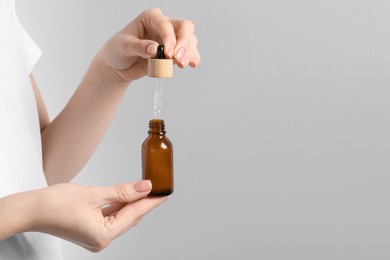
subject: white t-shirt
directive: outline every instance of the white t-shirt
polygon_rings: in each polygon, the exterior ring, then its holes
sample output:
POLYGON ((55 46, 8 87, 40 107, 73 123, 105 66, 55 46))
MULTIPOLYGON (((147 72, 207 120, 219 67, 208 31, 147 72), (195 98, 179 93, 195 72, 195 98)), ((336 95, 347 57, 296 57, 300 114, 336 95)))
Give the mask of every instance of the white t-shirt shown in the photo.
MULTIPOLYGON (((15 12, 15 0, 0 0, 0 197, 23 191, 41 188, 47 186, 43 171, 40 133, 38 113, 34 95, 29 76, 34 65, 41 55, 41 51, 28 35, 20 23, 15 12)), ((0 242, 0 260, 7 259, 17 260, 22 259, 29 259, 34 260, 39 259, 52 260, 63 259, 61 245, 59 239, 42 233, 26 232, 0 242)))

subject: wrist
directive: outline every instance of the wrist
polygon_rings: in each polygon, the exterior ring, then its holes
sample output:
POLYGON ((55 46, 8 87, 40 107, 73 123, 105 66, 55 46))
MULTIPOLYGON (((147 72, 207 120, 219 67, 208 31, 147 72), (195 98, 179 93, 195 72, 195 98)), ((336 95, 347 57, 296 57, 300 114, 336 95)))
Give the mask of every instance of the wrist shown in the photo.
POLYGON ((2 227, 0 230, 0 240, 2 240, 17 234, 20 233, 34 230, 35 222, 37 218, 35 214, 36 202, 36 191, 28 191, 10 195, 0 199, 0 220, 2 223, 2 227))
POLYGON ((109 65, 105 57, 104 56, 104 49, 98 53, 92 61, 88 69, 87 74, 91 74, 94 76, 92 77, 97 77, 97 80, 103 84, 110 87, 128 87, 132 80, 126 79, 123 77, 121 75, 116 69, 109 65))

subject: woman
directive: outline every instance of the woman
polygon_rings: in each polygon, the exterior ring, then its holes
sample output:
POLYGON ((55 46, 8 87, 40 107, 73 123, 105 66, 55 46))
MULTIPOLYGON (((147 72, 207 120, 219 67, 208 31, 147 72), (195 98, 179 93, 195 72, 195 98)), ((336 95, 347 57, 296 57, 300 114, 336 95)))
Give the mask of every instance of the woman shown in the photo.
POLYGON ((164 16, 159 9, 150 9, 143 12, 124 28, 110 38, 93 59, 83 79, 64 110, 50 123, 39 89, 32 74, 32 70, 40 55, 39 49, 24 30, 15 13, 14 0, 0 0, 0 121, 0 233, 0 259, 62 259, 61 250, 57 237, 68 240, 94 252, 102 250, 114 239, 138 223, 144 215, 167 199, 146 197, 152 188, 149 180, 121 184, 111 187, 84 186, 68 183, 81 169, 92 155, 111 121, 122 98, 131 82, 146 75, 148 58, 156 54, 158 43, 165 44, 165 55, 173 59, 180 68, 195 67, 201 62, 192 22, 185 20, 176 20, 164 16))

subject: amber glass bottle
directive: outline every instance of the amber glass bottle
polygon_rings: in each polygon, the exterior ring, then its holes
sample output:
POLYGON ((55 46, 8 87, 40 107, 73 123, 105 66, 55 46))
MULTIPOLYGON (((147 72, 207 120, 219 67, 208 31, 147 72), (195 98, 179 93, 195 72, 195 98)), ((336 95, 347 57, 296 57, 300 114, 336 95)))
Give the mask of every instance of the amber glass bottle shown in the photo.
POLYGON ((173 193, 173 187, 174 183, 173 178, 173 148, 171 142, 165 135, 165 125, 163 120, 159 119, 154 119, 149 121, 149 135, 142 144, 142 163, 143 179, 149 179, 152 183, 152 190, 149 195, 154 196, 165 196, 173 193))

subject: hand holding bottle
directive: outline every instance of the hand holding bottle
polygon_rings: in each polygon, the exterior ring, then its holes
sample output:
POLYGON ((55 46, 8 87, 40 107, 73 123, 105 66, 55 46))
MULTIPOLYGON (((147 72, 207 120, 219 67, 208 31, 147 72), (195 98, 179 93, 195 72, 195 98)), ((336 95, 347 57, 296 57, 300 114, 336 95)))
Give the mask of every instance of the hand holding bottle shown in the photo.
POLYGON ((115 186, 107 187, 85 186, 68 183, 54 185, 47 188, 14 194, 0 199, 0 217, 3 226, 0 230, 0 241, 19 232, 34 231, 47 233, 64 239, 79 245, 93 252, 98 252, 110 244, 116 238, 138 223, 144 215, 167 199, 167 197, 153 198, 147 197, 152 187, 150 181, 146 180, 135 183, 126 183, 115 186))

